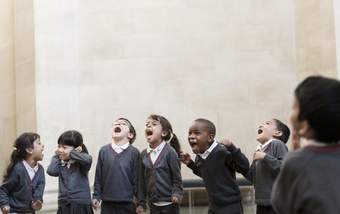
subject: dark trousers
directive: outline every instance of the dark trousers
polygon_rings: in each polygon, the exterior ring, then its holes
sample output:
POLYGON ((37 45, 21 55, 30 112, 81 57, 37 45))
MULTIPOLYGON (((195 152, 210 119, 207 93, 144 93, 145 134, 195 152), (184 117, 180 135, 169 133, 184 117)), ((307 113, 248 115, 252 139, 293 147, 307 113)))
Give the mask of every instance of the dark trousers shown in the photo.
POLYGON ((136 212, 136 208, 134 204, 135 203, 127 202, 102 202, 101 207, 101 214, 135 214, 136 212))
POLYGON ((273 210, 272 206, 265 206, 257 205, 256 214, 275 214, 274 210, 273 210))
POLYGON ((225 205, 227 206, 222 206, 210 204, 208 214, 243 214, 243 208, 241 203, 233 203, 235 204, 225 205))
POLYGON ((164 206, 156 206, 152 204, 148 205, 150 206, 150 214, 178 214, 180 213, 179 209, 179 205, 177 204, 172 204, 164 206))

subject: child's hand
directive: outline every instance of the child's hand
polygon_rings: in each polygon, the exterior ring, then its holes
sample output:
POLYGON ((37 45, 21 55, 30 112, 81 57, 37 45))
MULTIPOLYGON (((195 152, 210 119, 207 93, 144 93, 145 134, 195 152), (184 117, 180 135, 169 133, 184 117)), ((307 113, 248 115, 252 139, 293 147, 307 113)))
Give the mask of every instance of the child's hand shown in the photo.
POLYGON ((139 205, 140 206, 137 206, 136 210, 136 214, 140 214, 144 212, 144 208, 143 207, 139 205))
POLYGON ((173 195, 171 199, 172 203, 176 204, 180 204, 178 203, 180 202, 178 197, 174 196, 173 195))
POLYGON ((222 144, 228 147, 232 145, 233 144, 231 140, 227 139, 223 139, 221 142, 222 144))
POLYGON ((83 147, 79 146, 78 147, 74 149, 74 150, 78 152, 82 152, 82 148, 83 147))
POLYGON ((182 162, 187 165, 192 161, 190 154, 181 152, 180 154, 180 158, 181 162, 182 162))
POLYGON ((42 207, 42 202, 39 200, 35 201, 33 201, 32 204, 32 208, 35 210, 40 210, 42 207))
POLYGON ((295 132, 297 131, 293 131, 291 137, 292 135, 291 139, 293 150, 297 150, 297 149, 301 148, 301 144, 300 139, 301 141, 300 136, 295 132))
POLYGON ((266 154, 266 153, 260 151, 256 151, 254 154, 253 159, 254 161, 259 160, 263 160, 266 154))
POLYGON ((11 208, 7 205, 6 205, 2 207, 1 210, 3 214, 8 214, 10 209, 11 208))
POLYGON ((100 203, 101 202, 96 199, 92 199, 92 207, 95 209, 99 208, 100 204, 100 203))

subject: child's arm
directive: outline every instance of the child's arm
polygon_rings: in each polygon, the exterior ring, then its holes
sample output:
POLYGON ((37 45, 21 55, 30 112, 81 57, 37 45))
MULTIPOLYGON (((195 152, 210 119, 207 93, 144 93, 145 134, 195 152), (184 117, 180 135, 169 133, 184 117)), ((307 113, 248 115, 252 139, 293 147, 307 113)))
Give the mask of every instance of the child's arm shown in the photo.
POLYGON ((70 158, 80 164, 82 168, 86 171, 89 171, 91 167, 92 161, 92 156, 91 156, 88 154, 81 152, 75 151, 77 150, 72 150, 70 153, 70 158))
POLYGON ((0 205, 1 209, 4 209, 9 208, 9 198, 8 196, 13 189, 19 182, 20 178, 18 177, 20 176, 16 171, 14 168, 8 179, 4 182, 3 183, 0 188, 0 205))
POLYGON ((51 176, 58 177, 59 175, 60 168, 61 166, 61 162, 57 155, 54 155, 51 160, 50 164, 47 169, 47 174, 51 176))
POLYGON ((200 177, 201 177, 201 171, 199 167, 197 165, 191 158, 191 156, 187 153, 181 153, 181 158, 180 158, 183 163, 189 168, 193 171, 194 174, 200 177))
POLYGON ((254 179, 256 174, 256 171, 255 162, 253 161, 247 173, 242 175, 244 176, 244 177, 251 182, 254 183, 254 179))
POLYGON ((137 198, 137 209, 136 211, 137 213, 141 211, 142 210, 146 210, 146 198, 147 196, 145 180, 145 167, 143 163, 143 156, 145 155, 145 151, 143 151, 140 156, 139 161, 138 185, 137 198))
POLYGON ((239 148, 235 147, 233 143, 229 140, 222 140, 222 142, 221 142, 227 149, 230 152, 231 156, 231 157, 230 161, 228 161, 231 166, 235 169, 235 171, 240 173, 245 177, 247 176, 249 169, 249 162, 247 158, 241 151, 239 148))
POLYGON ((139 174, 139 162, 140 156, 139 152, 136 151, 137 154, 134 155, 133 164, 133 171, 134 175, 133 182, 134 180, 133 186, 134 190, 134 194, 136 198, 138 197, 137 194, 138 190, 139 174))
POLYGON ((41 170, 42 170, 41 176, 38 181, 37 186, 34 190, 33 195, 33 204, 35 204, 35 210, 40 210, 43 200, 43 195, 45 187, 45 176, 44 171, 42 167, 43 166, 38 166, 42 168, 41 170))
POLYGON ((102 164, 103 166, 102 157, 102 150, 100 150, 97 161, 96 169, 95 173, 94 188, 93 194, 92 197, 92 204, 94 208, 98 208, 99 207, 99 203, 101 199, 102 187, 102 164))
POLYGON ((169 153, 168 164, 169 166, 171 171, 172 179, 172 201, 175 203, 177 203, 182 200, 183 192, 182 178, 181 176, 180 163, 177 155, 175 152, 171 152, 169 153))

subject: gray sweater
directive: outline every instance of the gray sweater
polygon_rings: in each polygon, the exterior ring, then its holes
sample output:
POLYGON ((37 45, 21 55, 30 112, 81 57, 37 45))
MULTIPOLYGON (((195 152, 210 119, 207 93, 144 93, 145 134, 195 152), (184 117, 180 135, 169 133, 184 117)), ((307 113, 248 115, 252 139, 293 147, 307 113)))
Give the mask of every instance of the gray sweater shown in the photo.
POLYGON ((48 167, 47 172, 50 176, 59 177, 59 193, 58 200, 59 204, 64 203, 72 202, 80 204, 91 204, 91 197, 89 184, 88 177, 88 172, 90 169, 92 162, 92 157, 88 154, 79 152, 72 150, 70 154, 70 158, 76 162, 71 164, 70 168, 61 165, 61 161, 57 156, 53 156, 50 164, 48 167))
POLYGON ((175 150, 167 143, 164 147, 159 156, 157 160, 153 165, 150 158, 150 153, 149 155, 145 149, 141 154, 140 163, 139 184, 138 197, 140 205, 145 206, 147 197, 149 202, 171 202, 171 197, 175 196, 180 199, 181 199, 183 195, 182 176, 181 178, 180 164, 178 156, 175 150))
POLYGON ((340 186, 339 182, 340 178, 340 144, 321 147, 308 146, 287 155, 273 188, 272 197, 272 201, 273 207, 277 214, 340 214, 340 186))
POLYGON ((43 167, 39 164, 39 168, 34 177, 33 180, 31 180, 22 162, 19 162, 14 166, 13 170, 6 181, 4 181, 0 188, 0 207, 8 205, 10 206, 10 211, 14 213, 15 212, 34 212, 31 206, 32 202, 38 200, 43 201, 43 194, 45 186, 45 178, 44 171, 43 167))
POLYGON ((247 175, 246 174, 247 179, 253 182, 255 190, 255 200, 256 204, 263 206, 271 206, 271 197, 272 187, 275 180, 280 170, 282 162, 284 158, 288 152, 288 148, 282 141, 278 140, 273 140, 268 146, 265 151, 266 154, 264 159, 253 162, 247 175))
POLYGON ((133 197, 137 195, 138 177, 139 150, 131 145, 125 150, 118 154, 112 148, 110 144, 104 146, 100 149, 97 163, 95 177, 93 198, 107 202, 133 202, 133 197))

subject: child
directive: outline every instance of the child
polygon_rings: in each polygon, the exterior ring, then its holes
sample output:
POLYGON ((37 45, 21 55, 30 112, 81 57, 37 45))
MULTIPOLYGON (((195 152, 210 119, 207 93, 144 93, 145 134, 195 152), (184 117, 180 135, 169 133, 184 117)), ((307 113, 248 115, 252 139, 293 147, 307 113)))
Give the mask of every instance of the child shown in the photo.
POLYGON ((50 165, 48 166, 47 173, 51 176, 59 177, 59 186, 58 207, 57 214, 92 214, 90 188, 88 178, 88 172, 90 169, 92 161, 92 157, 88 153, 87 149, 83 143, 82 135, 79 132, 71 130, 63 133, 58 140, 58 147, 56 151, 56 155, 52 157, 50 165))
POLYGON ((338 214, 340 210, 340 187, 339 182, 340 170, 340 83, 338 80, 326 78, 318 76, 307 77, 303 82, 299 84, 295 90, 295 98, 290 119, 294 133, 308 141, 308 145, 287 155, 273 188, 272 197, 272 202, 274 210, 279 214, 338 214))
POLYGON ((210 204, 209 209, 209 214, 238 214, 243 213, 240 191, 236 182, 236 178, 235 171, 245 174, 249 169, 249 163, 247 158, 242 154, 240 150, 233 145, 229 143, 228 148, 214 140, 216 132, 215 126, 211 121, 204 119, 196 119, 191 127, 190 126, 188 140, 193 152, 196 154, 195 162, 192 161, 189 154, 182 154, 181 159, 187 166, 193 170, 193 173, 201 177, 205 184, 208 194, 210 204))
POLYGON ((260 125, 258 130, 257 141, 260 143, 254 154, 254 159, 249 171, 245 177, 253 183, 255 188, 255 201, 257 205, 256 214, 274 214, 271 204, 271 200, 270 198, 273 184, 280 170, 281 165, 284 158, 288 151, 286 144, 290 135, 290 131, 288 127, 278 119, 271 119, 260 125))
POLYGON ((137 213, 141 213, 145 207, 146 197, 148 200, 151 214, 179 214, 179 203, 182 198, 183 192, 182 181, 180 169, 180 164, 177 152, 180 153, 180 148, 178 140, 172 129, 171 125, 167 119, 162 116, 156 115, 150 115, 146 122, 145 134, 149 147, 141 153, 140 174, 139 190, 138 195, 140 205, 137 209, 137 213))
POLYGON ((136 209, 133 200, 137 193, 138 179, 139 150, 131 145, 135 140, 136 136, 136 132, 133 126, 129 120, 124 118, 119 118, 113 123, 112 132, 112 143, 105 145, 100 149, 98 159, 96 170, 94 186, 94 190, 92 204, 96 210, 99 206, 101 200, 101 214, 129 214, 136 213, 136 209))
POLYGON ((41 143, 39 134, 33 133, 24 133, 15 140, 13 151, 11 155, 11 160, 3 179, 3 183, 0 188, 0 206, 3 214, 12 213, 34 213, 42 208, 43 198, 43 194, 45 186, 44 168, 37 162, 43 160, 43 155, 44 145, 41 143))

